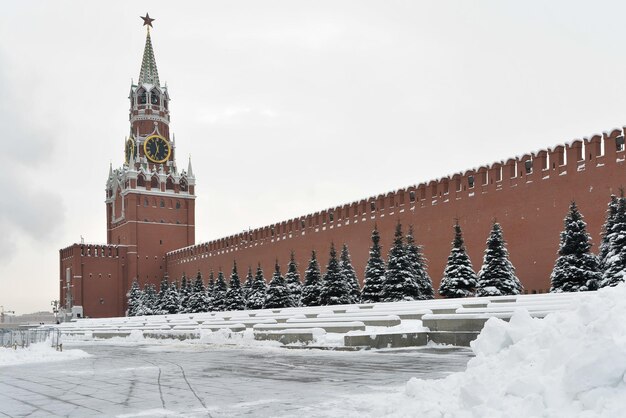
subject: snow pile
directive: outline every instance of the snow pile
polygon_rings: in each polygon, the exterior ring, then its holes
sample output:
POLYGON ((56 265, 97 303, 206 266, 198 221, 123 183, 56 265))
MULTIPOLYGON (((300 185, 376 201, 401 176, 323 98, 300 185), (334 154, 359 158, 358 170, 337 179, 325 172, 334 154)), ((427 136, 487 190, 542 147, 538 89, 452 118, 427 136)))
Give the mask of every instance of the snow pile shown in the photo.
POLYGON ((469 361, 466 372, 456 373, 438 381, 411 378, 406 387, 407 402, 396 403, 396 407, 385 408, 384 412, 393 416, 452 417, 492 417, 497 416, 520 417, 610 417, 623 416, 626 402, 626 284, 613 288, 606 288, 582 298, 576 310, 550 314, 544 320, 531 318, 526 310, 518 310, 508 323, 495 318, 489 320, 479 337, 471 346, 477 357, 469 361))
POLYGON ((28 347, 15 349, 11 348, 0 347, 0 367, 5 366, 11 366, 23 364, 33 363, 50 362, 68 360, 90 357, 88 353, 78 349, 66 350, 61 352, 52 347, 50 341, 32 344, 28 347))

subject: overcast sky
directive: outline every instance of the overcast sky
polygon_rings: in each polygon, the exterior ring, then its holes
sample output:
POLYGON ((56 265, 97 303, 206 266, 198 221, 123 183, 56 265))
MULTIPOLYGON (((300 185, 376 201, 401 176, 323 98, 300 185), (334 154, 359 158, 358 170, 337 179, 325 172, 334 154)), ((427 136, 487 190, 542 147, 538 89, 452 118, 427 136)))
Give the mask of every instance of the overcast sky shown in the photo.
POLYGON ((155 20, 152 36, 161 82, 167 82, 171 96, 172 130, 176 136, 179 165, 191 154, 197 179, 196 239, 201 242, 382 193, 579 138, 626 124, 626 35, 621 17, 626 16, 626 3, 622 1, 354 1, 122 1, 90 2, 76 1, 4 1, 0 7, 0 135, 2 158, 0 225, 0 305, 21 313, 50 309, 50 301, 58 297, 59 249, 85 238, 86 242, 106 242, 104 191, 110 161, 116 168, 123 163, 123 141, 128 132, 128 93, 132 77, 137 80, 146 35, 139 17, 148 11, 155 20))

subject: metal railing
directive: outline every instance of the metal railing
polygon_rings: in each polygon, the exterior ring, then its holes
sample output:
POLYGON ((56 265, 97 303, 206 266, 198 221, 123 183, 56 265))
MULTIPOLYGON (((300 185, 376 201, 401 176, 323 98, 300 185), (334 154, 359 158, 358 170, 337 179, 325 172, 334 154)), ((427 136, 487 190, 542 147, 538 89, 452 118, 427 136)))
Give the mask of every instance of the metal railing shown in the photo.
POLYGON ((53 328, 21 329, 4 329, 0 328, 0 346, 5 347, 17 348, 20 347, 22 348, 27 347, 31 344, 36 343, 49 341, 53 347, 59 347, 61 340, 60 330, 53 328))

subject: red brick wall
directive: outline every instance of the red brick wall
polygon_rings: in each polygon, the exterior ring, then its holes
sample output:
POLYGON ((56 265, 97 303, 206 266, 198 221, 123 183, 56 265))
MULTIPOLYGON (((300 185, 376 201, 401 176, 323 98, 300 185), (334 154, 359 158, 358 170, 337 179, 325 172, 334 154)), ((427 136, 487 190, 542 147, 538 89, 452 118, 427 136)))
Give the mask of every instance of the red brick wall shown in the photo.
POLYGON ((127 248, 122 246, 79 244, 75 244, 67 248, 60 250, 60 280, 59 285, 62 307, 66 302, 66 268, 70 268, 71 284, 71 292, 73 299, 73 305, 83 306, 84 316, 95 317, 107 317, 124 315, 126 308, 126 292, 130 284, 127 279, 127 248))
POLYGON ((476 270, 480 269, 486 239, 494 218, 502 224, 512 261, 526 290, 548 290, 549 276, 555 260, 563 218, 572 199, 576 201, 585 217, 596 251, 610 193, 617 193, 625 179, 624 151, 616 151, 616 138, 623 133, 617 129, 611 133, 513 159, 442 179, 356 202, 225 238, 167 253, 167 269, 171 277, 194 274, 199 270, 206 275, 210 269, 229 271, 235 258, 241 270, 261 264, 268 278, 271 274, 276 257, 285 268, 291 250, 295 250, 301 273, 305 271, 312 248, 316 250, 322 267, 326 264, 330 242, 349 244, 354 265, 361 280, 367 259, 372 229, 376 223, 381 233, 381 242, 386 253, 392 240, 395 224, 399 219, 405 227, 413 223, 417 242, 423 245, 434 285, 438 286, 448 256, 453 235, 452 226, 456 217, 460 219, 469 253, 476 270), (469 184, 473 176, 474 186, 469 184))

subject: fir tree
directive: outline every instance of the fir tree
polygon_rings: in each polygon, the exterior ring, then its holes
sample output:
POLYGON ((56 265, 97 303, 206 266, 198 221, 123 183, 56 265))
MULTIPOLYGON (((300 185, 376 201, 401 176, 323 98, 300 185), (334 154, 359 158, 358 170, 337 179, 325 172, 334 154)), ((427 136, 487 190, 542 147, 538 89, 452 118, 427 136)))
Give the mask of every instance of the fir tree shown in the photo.
POLYGON ((321 275, 320 267, 316 257, 316 252, 312 250, 312 253, 307 270, 305 272, 305 277, 304 284, 302 288, 301 302, 301 306, 320 306, 321 275))
POLYGON ((361 296, 363 302, 370 303, 381 302, 381 298, 382 290, 385 279, 385 263, 382 257, 382 250, 380 244, 380 236, 376 226, 375 227, 371 234, 372 245, 369 252, 369 258, 365 269, 364 284, 361 296))
POLYGON ((292 299, 292 306, 300 306, 300 301, 302 290, 302 285, 300 280, 300 276, 297 269, 297 264, 295 260, 295 254, 292 250, 290 256, 290 261, 288 265, 288 270, 285 276, 285 280, 290 296, 292 299))
POLYGON ((626 271, 626 198, 620 197, 618 202, 618 206, 613 220, 613 224, 608 232, 608 240, 609 248, 605 259, 604 270, 600 287, 611 287, 625 281, 626 271))
POLYGON ((159 310, 161 314, 175 314, 179 313, 180 309, 180 299, 176 283, 168 283, 168 277, 166 273, 161 284, 161 288, 159 294, 159 310), (165 287, 163 286, 165 283, 165 287))
POLYGON ((507 251, 500 224, 494 222, 489 238, 488 238, 482 267, 478 274, 477 290, 476 292, 477 296, 490 296, 513 295, 519 294, 522 289, 521 283, 515 274, 515 269, 509 260, 507 251))
POLYGON ((229 311, 240 310, 245 310, 245 301, 243 295, 243 288, 242 290, 240 279, 238 275, 236 261, 234 260, 232 273, 230 279, 230 285, 225 297, 225 310, 229 311))
POLYGON ((434 299, 434 291, 432 281, 427 271, 427 261, 423 254, 421 246, 416 245, 413 233, 413 226, 410 224, 408 233, 406 237, 406 246, 407 256, 413 272, 413 276, 418 288, 418 300, 434 299))
POLYGON ((331 243, 330 254, 328 265, 322 281, 322 285, 320 291, 320 305, 330 305, 349 304, 351 299, 350 296, 350 289, 345 276, 343 276, 341 267, 339 263, 334 245, 334 243, 331 243))
MULTIPOLYGON (((599 254, 598 254, 601 272, 606 269, 608 252, 610 247, 608 236, 613 226, 619 203, 617 195, 611 194, 606 213, 606 220, 602 228, 601 237, 601 242, 599 248, 599 254)), ((623 189, 621 192, 623 198, 623 189)))
POLYGON ((586 224, 574 201, 572 202, 567 215, 564 220, 564 230, 560 236, 560 246, 558 252, 559 256, 556 261, 551 277, 551 287, 550 292, 571 292, 592 290, 597 289, 602 276, 599 266, 598 258, 590 252, 591 244, 589 235, 586 230, 586 224))
POLYGON ((206 289, 208 295, 212 302, 213 300, 214 302, 215 290, 215 285, 214 274, 213 270, 211 270, 209 276, 209 280, 207 284, 206 289))
POLYGON ((188 306, 187 312, 192 313, 196 313, 209 312, 211 309, 211 300, 205 288, 201 272, 198 271, 192 287, 191 293, 189 297, 188 306))
POLYGON ((145 284, 144 289, 142 293, 142 298, 140 308, 142 310, 137 312, 137 316, 150 315, 158 314, 158 309, 157 305, 158 301, 158 296, 154 284, 145 284))
POLYGON ((129 291, 127 295, 128 305, 128 316, 135 316, 139 315, 138 312, 143 312, 142 305, 142 301, 143 297, 142 292, 137 281, 138 280, 134 280, 129 291))
POLYGON ((382 299, 386 302, 392 302, 406 300, 417 300, 419 296, 419 290, 416 282, 413 278, 413 271, 404 243, 401 224, 397 222, 393 244, 389 252, 388 258, 387 269, 382 291, 382 299))
POLYGON ((226 296, 228 289, 222 270, 220 269, 218 273, 218 277, 216 281, 214 286, 213 297, 213 309, 217 311, 222 311, 226 310, 226 296))
POLYGON ((181 286, 179 291, 180 301, 180 306, 181 308, 180 313, 188 313, 189 298, 191 294, 191 280, 188 280, 184 272, 181 281, 181 286))
POLYGON ((462 234, 461 228, 457 220, 454 225, 455 235, 452 245, 451 254, 450 252, 439 289, 439 295, 448 298, 456 298, 472 296, 477 284, 478 279, 466 250, 462 234))
POLYGON ((247 302, 253 284, 254 278, 251 267, 249 266, 245 282, 243 286, 243 292, 244 300, 246 300, 247 302))
POLYGON ((341 272, 349 288, 350 301, 349 303, 355 304, 361 302, 361 291, 358 279, 355 271, 352 265, 350 256, 348 248, 346 244, 343 244, 341 253, 340 258, 340 266, 341 272))
POLYGON ((265 306, 265 302, 267 294, 267 287, 262 269, 260 264, 259 264, 256 271, 256 274, 246 301, 246 309, 263 309, 265 306))
POLYGON ((154 315, 162 315, 168 313, 168 311, 164 310, 163 306, 166 304, 166 300, 169 287, 168 274, 167 276, 167 272, 163 277, 160 283, 159 290, 156 303, 155 308, 153 312, 154 315))
POLYGON ((265 308, 282 308, 294 306, 285 280, 281 274, 278 260, 276 260, 274 273, 267 289, 267 294, 265 302, 265 308))

